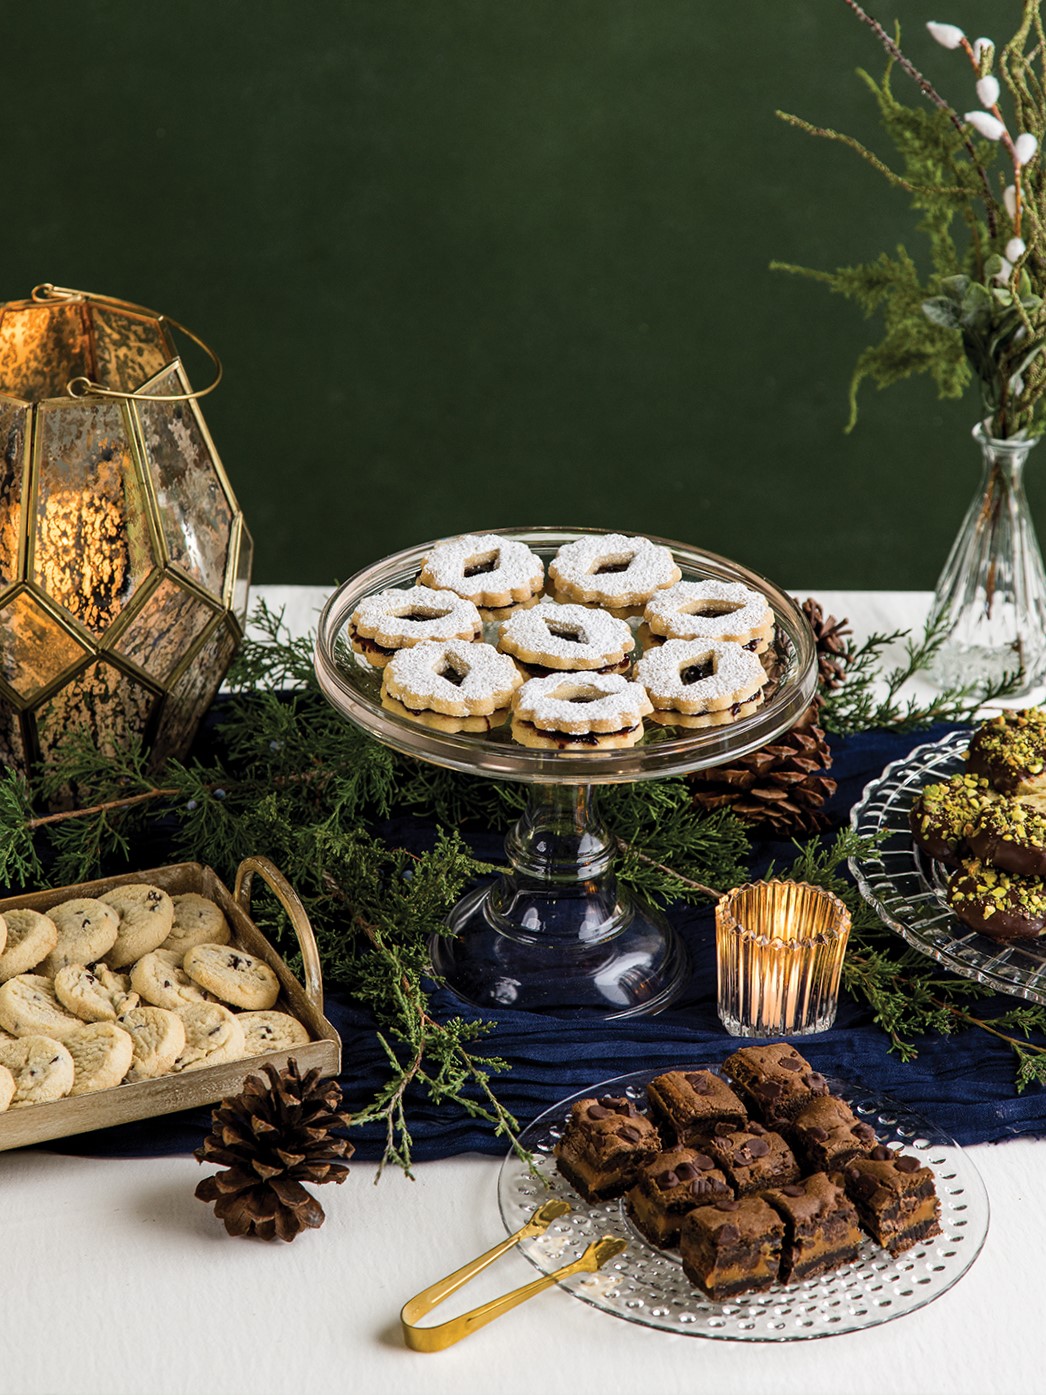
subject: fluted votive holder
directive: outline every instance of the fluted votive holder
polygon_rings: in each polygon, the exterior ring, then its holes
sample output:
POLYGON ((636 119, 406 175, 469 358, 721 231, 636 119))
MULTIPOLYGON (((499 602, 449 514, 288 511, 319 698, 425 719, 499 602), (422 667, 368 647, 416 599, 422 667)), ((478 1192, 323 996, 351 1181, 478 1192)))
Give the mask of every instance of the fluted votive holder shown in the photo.
POLYGON ((771 880, 743 885, 723 895, 715 906, 718 979, 718 1013, 729 1034, 742 1037, 795 1036, 826 1031, 836 1017, 842 963, 851 925, 850 913, 837 896, 822 888, 799 882, 771 880))

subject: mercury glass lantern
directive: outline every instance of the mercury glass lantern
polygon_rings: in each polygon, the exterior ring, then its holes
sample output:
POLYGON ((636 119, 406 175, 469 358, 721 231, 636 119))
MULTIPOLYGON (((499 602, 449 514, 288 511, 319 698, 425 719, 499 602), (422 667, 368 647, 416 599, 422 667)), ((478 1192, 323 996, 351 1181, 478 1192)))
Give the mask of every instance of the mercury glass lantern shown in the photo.
POLYGON ((230 664, 244 629, 252 551, 251 539, 196 400, 217 386, 222 370, 214 353, 175 320, 126 302, 46 284, 35 288, 30 299, 0 304, 0 761, 24 772, 73 733, 85 733, 108 754, 139 737, 156 761, 185 753, 230 664), (217 372, 209 387, 193 392, 171 337, 179 329, 209 354, 217 372))

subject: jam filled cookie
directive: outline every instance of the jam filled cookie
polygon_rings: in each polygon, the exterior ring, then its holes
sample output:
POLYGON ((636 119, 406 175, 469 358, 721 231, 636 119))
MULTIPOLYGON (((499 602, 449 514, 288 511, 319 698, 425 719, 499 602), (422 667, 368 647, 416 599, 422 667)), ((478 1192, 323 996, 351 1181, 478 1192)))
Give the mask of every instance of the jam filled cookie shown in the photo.
POLYGON ((520 611, 502 623, 497 647, 514 658, 528 677, 542 677, 554 672, 577 672, 620 673, 628 671, 634 640, 631 629, 625 621, 585 606, 542 603, 532 609, 520 611))
POLYGON ((968 855, 968 837, 980 815, 998 796, 983 776, 964 773, 925 787, 914 800, 909 815, 909 823, 914 841, 927 856, 953 866, 958 866, 963 857, 968 855))
POLYGON ((645 607, 644 617, 653 641, 669 640, 710 639, 736 642, 755 653, 761 653, 769 646, 774 630, 773 614, 764 595, 742 583, 709 579, 701 581, 682 581, 654 595, 645 607))
POLYGON ((695 640, 671 640, 646 652, 636 665, 635 678, 646 690, 654 709, 653 718, 657 722, 690 727, 722 725, 755 710, 762 702, 767 675, 758 657, 738 643, 699 639, 695 640))
POLYGON ((947 900, 956 917, 965 925, 997 941, 1005 943, 1036 938, 1046 929, 1046 886, 1041 879, 1024 877, 990 866, 977 859, 969 859, 950 877, 947 888, 947 900))
POLYGON ((474 603, 450 590, 436 591, 429 587, 418 585, 405 590, 387 590, 365 598, 350 617, 348 632, 353 650, 362 655, 375 667, 383 668, 397 651, 425 641, 470 640, 478 638, 482 631, 482 618, 474 603))
POLYGON ((427 714, 460 719, 483 717, 504 712, 523 680, 512 659, 486 644, 450 641, 424 643, 398 652, 384 669, 382 683, 382 702, 388 707, 388 698, 401 705, 408 716, 424 721, 427 714))
POLYGON ((513 708, 512 735, 520 744, 541 749, 579 751, 628 747, 639 741, 643 734, 643 717, 653 710, 643 687, 617 674, 554 675, 531 679, 519 691, 513 708))
POLYGON ((419 580, 422 586, 452 592, 486 609, 502 609, 531 600, 543 590, 544 570, 540 557, 521 541, 503 538, 495 534, 467 534, 437 544, 423 560, 419 580))
POLYGON ((971 739, 967 753, 967 767, 970 772, 984 776, 995 789, 1004 793, 1031 793, 1046 787, 1046 709, 1032 708, 1015 711, 1007 711, 978 728, 971 739))
POLYGON ((561 547, 549 566, 549 577, 555 588, 557 600, 601 606, 614 610, 626 610, 645 605, 659 589, 670 587, 680 580, 682 574, 669 549, 646 538, 613 533, 588 535, 561 547))

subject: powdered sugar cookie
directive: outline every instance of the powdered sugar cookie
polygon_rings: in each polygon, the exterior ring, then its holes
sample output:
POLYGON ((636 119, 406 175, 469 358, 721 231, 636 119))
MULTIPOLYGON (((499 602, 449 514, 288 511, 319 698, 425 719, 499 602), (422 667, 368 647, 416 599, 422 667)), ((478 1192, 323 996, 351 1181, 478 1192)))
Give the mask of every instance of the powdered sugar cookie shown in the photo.
POLYGON ((508 721, 511 709, 507 707, 486 715, 477 716, 453 717, 430 711, 415 711, 383 691, 381 695, 381 704, 388 711, 400 717, 411 720, 435 730, 453 733, 463 732, 482 733, 491 731, 503 725, 508 721))
POLYGON ((497 647, 503 652, 511 654, 529 678, 546 676, 551 672, 626 672, 630 665, 630 655, 635 643, 631 629, 626 622, 602 611, 579 605, 544 602, 531 609, 517 613, 501 624, 497 647))
POLYGON ((305 1044, 310 1040, 308 1031, 295 1017, 285 1013, 270 1010, 266 1011, 250 1011, 237 1014, 237 1019, 243 1030, 245 1042, 244 1055, 251 1056, 273 1051, 289 1049, 305 1044))
POLYGON ((131 968, 130 982, 143 1001, 159 1007, 175 1010, 190 1003, 209 1001, 207 993, 187 975, 182 967, 184 957, 176 952, 159 949, 142 956, 131 968))
POLYGON ((102 958, 113 946, 116 940, 119 926, 119 915, 113 907, 96 898, 73 898, 50 908, 48 914, 58 929, 57 943, 40 966, 40 971, 52 977, 62 968, 70 964, 85 964, 102 958))
POLYGON ((5 1066, 0 1065, 0 1112, 6 1111, 11 1103, 15 1093, 15 1080, 9 1069, 5 1066))
POLYGON ((74 1065, 71 1055, 62 1043, 46 1035, 29 1035, 12 1042, 0 1040, 0 1065, 6 1068, 14 1078, 15 1088, 10 1107, 14 1108, 57 1100, 69 1094, 74 1081, 74 1065))
POLYGON ((279 993, 279 982, 273 970, 261 959, 234 946, 200 945, 193 948, 185 956, 182 967, 190 979, 225 1003, 241 1008, 254 1010, 273 1008, 279 993))
POLYGON ((636 665, 635 679, 644 686, 653 705, 655 720, 686 726, 724 725, 760 705, 767 675, 758 657, 740 644, 698 639, 694 640, 671 640, 646 652, 636 665))
POLYGON ((167 1009, 146 1005, 134 1007, 122 1013, 116 1023, 132 1037, 133 1059, 126 1077, 130 1081, 155 1078, 170 1072, 176 1060, 185 1047, 186 1033, 184 1024, 178 1014, 167 1009))
POLYGON ((83 1025, 82 1021, 66 1012, 57 997, 51 979, 39 974, 22 974, 0 985, 0 1025, 14 1036, 45 1035, 61 1041, 71 1031, 83 1025))
POLYGON ((587 535, 561 547, 549 566, 549 578, 555 588, 557 599, 617 609, 626 609, 644 605, 659 589, 671 586, 680 580, 682 574, 669 549, 647 538, 611 533, 587 535))
POLYGON ((112 1022, 97 1022, 83 1025, 66 1036, 63 1043, 73 1059, 74 1080, 69 1094, 76 1096, 115 1086, 121 1083, 132 1065, 134 1047, 132 1037, 128 1032, 112 1022))
POLYGON ((196 944, 206 943, 227 944, 231 938, 231 931, 223 911, 213 900, 197 893, 182 893, 172 897, 174 916, 171 931, 159 948, 183 955, 196 944))
POLYGON ((485 716, 507 707, 523 680, 512 660, 488 644, 451 641, 440 643, 425 643, 397 652, 383 671, 382 693, 397 700, 413 712, 433 712, 452 717, 485 716))
POLYGON ((386 590, 366 598, 355 610, 349 620, 348 633, 353 650, 363 655, 374 667, 384 667, 398 650, 426 641, 471 640, 481 637, 483 623, 479 611, 472 601, 449 590, 435 590, 430 587, 418 585, 408 589, 386 590))
POLYGON ((0 984, 37 967, 54 948, 58 940, 58 928, 49 916, 28 908, 17 908, 4 912, 7 933, 5 950, 0 956, 0 984))
POLYGON ((145 954, 159 947, 170 933, 173 924, 174 910, 171 897, 162 888, 142 883, 117 886, 100 898, 118 913, 119 927, 115 942, 105 957, 110 967, 115 969, 127 966, 145 954))
POLYGON ((768 647, 774 632, 774 616, 764 595, 740 582, 707 579, 700 581, 682 581, 654 595, 645 606, 644 617, 653 639, 710 639, 736 642, 753 652, 760 653, 768 647))
POLYGON ((423 560, 419 584, 439 590, 450 590, 483 608, 502 608, 528 600, 542 590, 544 583, 544 569, 540 558, 523 542, 493 534, 467 534, 436 544, 423 560))
POLYGON ((643 717, 653 710, 644 688, 618 674, 554 674, 547 677, 531 679, 521 688, 513 708, 512 736, 522 744, 540 749, 588 750, 633 746, 643 735, 643 717))
POLYGON ((189 1005, 178 1010, 185 1030, 185 1045, 174 1065, 174 1071, 189 1071, 242 1059, 245 1053, 245 1035, 237 1015, 219 1003, 209 1002, 189 1005))
POLYGON ((113 1021, 123 1012, 138 1005, 139 994, 132 992, 128 976, 113 972, 102 962, 90 967, 80 964, 66 966, 57 972, 54 979, 54 989, 58 1000, 67 1011, 85 1022, 113 1021))

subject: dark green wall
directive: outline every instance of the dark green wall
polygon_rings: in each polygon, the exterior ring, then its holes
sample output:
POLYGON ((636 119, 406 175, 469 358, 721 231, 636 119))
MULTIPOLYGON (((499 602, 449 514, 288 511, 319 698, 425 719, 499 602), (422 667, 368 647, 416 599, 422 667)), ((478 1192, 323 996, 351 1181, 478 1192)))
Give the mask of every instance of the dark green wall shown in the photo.
MULTIPOLYGON (((926 382, 866 393, 858 431, 843 435, 850 365, 871 331, 853 306, 767 268, 773 257, 833 267, 913 239, 905 201, 845 151, 807 138, 774 120, 776 106, 877 140, 874 118, 854 68, 881 68, 879 46, 839 0, 714 4, 706 0, 190 0, 36 1, 6 8, 0 105, 5 153, 0 299, 20 298, 43 279, 141 301, 186 322, 221 352, 227 378, 203 409, 257 540, 255 580, 321 583, 343 578, 381 553, 438 535, 516 523, 594 524, 661 533, 722 552, 795 586, 931 587, 978 476, 970 432, 978 402, 938 403, 926 382)), ((947 14, 898 0, 909 50, 962 109, 975 105, 968 68, 924 36, 927 17, 1011 32, 1020 4, 949 0, 947 14)))

